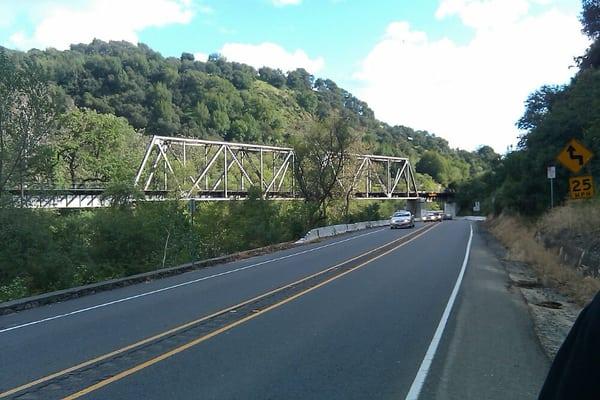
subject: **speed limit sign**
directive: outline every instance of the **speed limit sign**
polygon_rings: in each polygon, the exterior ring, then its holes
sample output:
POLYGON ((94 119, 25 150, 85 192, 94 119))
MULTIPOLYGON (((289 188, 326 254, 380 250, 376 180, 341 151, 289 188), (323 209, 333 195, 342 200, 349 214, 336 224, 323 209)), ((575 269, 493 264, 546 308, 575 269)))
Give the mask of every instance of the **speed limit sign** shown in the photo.
POLYGON ((589 198, 593 197, 594 193, 593 180, 592 176, 578 176, 569 178, 569 190, 571 199, 580 199, 589 198))

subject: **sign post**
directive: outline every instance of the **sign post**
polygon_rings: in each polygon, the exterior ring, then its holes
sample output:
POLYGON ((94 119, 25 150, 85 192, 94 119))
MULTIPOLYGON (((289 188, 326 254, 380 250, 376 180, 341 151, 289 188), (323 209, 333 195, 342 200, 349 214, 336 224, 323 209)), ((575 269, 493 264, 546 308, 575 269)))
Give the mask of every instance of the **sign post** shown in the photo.
POLYGON ((547 177, 550 181, 550 195, 551 193, 550 201, 551 199, 550 204, 551 208, 553 208, 554 202, 554 193, 553 184, 554 180, 556 177, 556 170, 555 166, 550 166, 548 167, 547 168, 547 177))

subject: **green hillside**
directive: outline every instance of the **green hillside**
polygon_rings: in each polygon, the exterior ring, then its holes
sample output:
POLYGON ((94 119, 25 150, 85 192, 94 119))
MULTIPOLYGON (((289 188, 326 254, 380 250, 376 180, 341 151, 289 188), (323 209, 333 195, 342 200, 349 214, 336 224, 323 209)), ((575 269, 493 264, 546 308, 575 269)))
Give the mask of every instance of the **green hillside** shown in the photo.
POLYGON ((361 148, 373 153, 409 157, 420 173, 418 179, 423 189, 431 190, 450 186, 488 170, 491 162, 499 157, 487 145, 475 152, 451 149, 447 141, 430 133, 401 126, 390 126, 377 120, 368 105, 328 79, 316 78, 301 68, 287 73, 265 67, 257 70, 247 65, 228 61, 215 53, 207 62, 195 61, 192 54, 184 53, 179 58, 165 57, 143 44, 135 45, 125 42, 105 42, 96 40, 90 44, 71 45, 70 50, 31 50, 26 53, 6 50, 11 60, 20 64, 31 62, 39 66, 49 81, 53 83, 55 96, 61 112, 77 107, 126 118, 134 129, 146 135, 159 134, 255 143, 288 144, 291 136, 302 132, 308 121, 324 119, 334 114, 343 116, 362 141, 361 148))

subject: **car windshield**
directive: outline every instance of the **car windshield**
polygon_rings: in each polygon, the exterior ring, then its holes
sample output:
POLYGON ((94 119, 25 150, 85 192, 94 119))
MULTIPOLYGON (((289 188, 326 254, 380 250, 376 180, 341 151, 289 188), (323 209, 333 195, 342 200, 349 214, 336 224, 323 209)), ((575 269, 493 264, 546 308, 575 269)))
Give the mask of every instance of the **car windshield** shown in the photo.
POLYGON ((393 214, 393 217, 410 217, 410 213, 408 212, 397 212, 393 214))

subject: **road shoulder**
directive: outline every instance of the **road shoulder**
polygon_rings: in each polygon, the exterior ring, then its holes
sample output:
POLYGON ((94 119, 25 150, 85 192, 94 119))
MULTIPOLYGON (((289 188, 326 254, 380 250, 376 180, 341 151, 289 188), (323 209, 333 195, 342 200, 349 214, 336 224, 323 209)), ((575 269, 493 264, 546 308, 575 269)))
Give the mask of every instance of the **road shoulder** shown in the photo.
POLYGON ((479 223, 473 223, 474 235, 470 259, 456 305, 445 332, 420 398, 425 399, 535 399, 547 372, 550 363, 539 342, 526 304, 520 292, 510 284, 508 274, 500 260, 485 242, 479 223))

